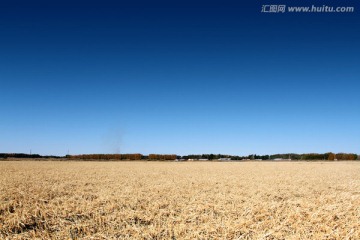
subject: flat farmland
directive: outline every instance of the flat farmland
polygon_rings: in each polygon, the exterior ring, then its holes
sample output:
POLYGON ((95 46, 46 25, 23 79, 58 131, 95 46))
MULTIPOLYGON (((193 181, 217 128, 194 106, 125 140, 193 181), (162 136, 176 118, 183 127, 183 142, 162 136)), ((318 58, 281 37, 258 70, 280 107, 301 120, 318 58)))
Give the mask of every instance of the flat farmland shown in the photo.
POLYGON ((3 161, 0 164, 0 239, 189 239, 360 239, 360 162, 117 162, 3 161))

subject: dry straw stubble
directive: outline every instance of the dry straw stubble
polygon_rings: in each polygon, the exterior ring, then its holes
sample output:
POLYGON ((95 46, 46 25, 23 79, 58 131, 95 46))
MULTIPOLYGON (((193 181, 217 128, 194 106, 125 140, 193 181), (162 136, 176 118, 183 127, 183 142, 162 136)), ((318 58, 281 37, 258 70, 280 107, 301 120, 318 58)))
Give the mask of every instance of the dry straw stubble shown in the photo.
POLYGON ((202 162, 187 162, 183 163, 169 162, 0 162, 0 239, 24 239, 28 238, 55 239, 229 239, 360 239, 360 162, 242 162, 238 163, 202 162))

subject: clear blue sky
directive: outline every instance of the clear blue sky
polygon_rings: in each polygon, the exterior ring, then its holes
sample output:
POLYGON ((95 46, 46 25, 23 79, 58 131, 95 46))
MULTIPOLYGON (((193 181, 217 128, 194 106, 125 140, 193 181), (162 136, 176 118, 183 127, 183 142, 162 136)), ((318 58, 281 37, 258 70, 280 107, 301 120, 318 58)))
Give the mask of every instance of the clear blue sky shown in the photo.
POLYGON ((217 153, 243 155, 255 153, 260 154, 318 152, 360 152, 360 10, 359 1, 297 1, 265 2, 275 4, 282 3, 303 6, 318 4, 356 6, 355 13, 271 14, 260 13, 262 1, 232 1, 1 1, 0 6, 0 152, 18 152, 62 155, 88 153, 173 153, 178 154, 217 153))

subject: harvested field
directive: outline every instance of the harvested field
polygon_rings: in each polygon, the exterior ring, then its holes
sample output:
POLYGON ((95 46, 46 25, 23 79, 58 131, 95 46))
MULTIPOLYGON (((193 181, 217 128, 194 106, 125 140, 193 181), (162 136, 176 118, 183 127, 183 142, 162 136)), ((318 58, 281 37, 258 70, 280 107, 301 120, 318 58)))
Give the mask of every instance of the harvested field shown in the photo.
POLYGON ((0 162, 0 239, 25 239, 29 238, 50 239, 247 239, 360 239, 360 162, 188 162, 34 162, 30 161, 16 162, 5 162, 0 162))

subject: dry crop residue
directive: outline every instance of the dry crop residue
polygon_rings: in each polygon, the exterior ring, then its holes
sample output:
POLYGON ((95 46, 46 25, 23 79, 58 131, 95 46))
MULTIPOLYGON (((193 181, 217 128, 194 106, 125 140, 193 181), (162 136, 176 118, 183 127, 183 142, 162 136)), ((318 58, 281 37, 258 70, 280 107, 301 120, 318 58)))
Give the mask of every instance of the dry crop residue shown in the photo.
POLYGON ((26 239, 30 238, 49 239, 360 239, 360 162, 182 162, 41 162, 22 161, 18 162, 0 162, 0 239, 26 239))

